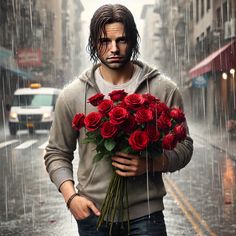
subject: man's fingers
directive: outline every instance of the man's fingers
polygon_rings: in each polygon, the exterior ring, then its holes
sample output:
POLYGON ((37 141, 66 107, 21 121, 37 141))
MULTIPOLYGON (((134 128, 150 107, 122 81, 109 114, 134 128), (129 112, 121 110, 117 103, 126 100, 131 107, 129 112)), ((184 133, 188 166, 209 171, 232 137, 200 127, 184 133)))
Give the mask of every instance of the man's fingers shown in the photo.
POLYGON ((125 158, 119 157, 115 157, 117 156, 113 157, 112 156, 112 160, 118 163, 125 164, 125 165, 129 165, 133 162, 130 160, 125 158))
POLYGON ((136 176, 137 174, 134 172, 123 172, 125 171, 116 170, 116 173, 121 176, 126 177, 136 176))
POLYGON ((132 166, 121 164, 117 162, 112 162, 112 165, 117 168, 124 171, 136 171, 137 169, 137 167, 133 166, 132 166))
POLYGON ((88 205, 88 207, 92 210, 95 215, 99 216, 100 214, 100 212, 92 202, 89 202, 88 205))

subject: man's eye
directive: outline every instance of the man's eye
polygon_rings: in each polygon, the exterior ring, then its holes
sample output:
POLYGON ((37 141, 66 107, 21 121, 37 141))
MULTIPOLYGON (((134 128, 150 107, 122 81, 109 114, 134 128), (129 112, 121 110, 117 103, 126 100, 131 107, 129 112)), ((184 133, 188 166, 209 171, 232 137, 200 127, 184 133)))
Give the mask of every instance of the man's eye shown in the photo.
POLYGON ((118 43, 127 43, 127 42, 126 38, 120 38, 118 41, 118 43))
POLYGON ((100 42, 100 44, 108 44, 109 43, 109 39, 103 38, 99 40, 100 42))

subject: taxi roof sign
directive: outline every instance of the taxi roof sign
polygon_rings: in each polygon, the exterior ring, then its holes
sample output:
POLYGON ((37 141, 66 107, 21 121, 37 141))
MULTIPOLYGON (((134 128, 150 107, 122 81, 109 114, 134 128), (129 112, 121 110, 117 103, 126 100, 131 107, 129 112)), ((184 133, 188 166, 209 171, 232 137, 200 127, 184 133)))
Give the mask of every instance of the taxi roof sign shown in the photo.
POLYGON ((39 83, 32 83, 31 85, 30 83, 30 88, 34 89, 41 88, 41 84, 39 83))

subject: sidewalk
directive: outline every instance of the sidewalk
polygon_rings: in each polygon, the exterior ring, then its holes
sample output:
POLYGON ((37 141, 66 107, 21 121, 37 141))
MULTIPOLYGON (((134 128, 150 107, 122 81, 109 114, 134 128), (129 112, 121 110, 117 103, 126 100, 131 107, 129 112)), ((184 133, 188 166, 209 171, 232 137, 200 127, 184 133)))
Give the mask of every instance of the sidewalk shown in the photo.
POLYGON ((213 128, 208 125, 207 122, 203 123, 197 123, 193 121, 190 120, 188 123, 190 132, 190 136, 191 134, 194 140, 194 136, 201 139, 203 141, 221 150, 226 152, 233 160, 236 160, 236 134, 232 137, 231 138, 229 134, 224 127, 220 128, 213 128))

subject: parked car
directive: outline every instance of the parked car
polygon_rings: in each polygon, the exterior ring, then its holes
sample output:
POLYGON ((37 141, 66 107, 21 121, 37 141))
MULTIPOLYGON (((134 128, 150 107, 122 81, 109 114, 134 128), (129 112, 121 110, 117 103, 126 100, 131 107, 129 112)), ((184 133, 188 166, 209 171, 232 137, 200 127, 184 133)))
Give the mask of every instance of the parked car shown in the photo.
POLYGON ((42 87, 39 83, 31 84, 29 88, 21 88, 16 90, 13 97, 13 101, 11 105, 8 104, 7 107, 10 112, 9 115, 9 130, 11 135, 15 135, 18 130, 24 129, 28 129, 31 134, 37 129, 50 129, 52 122, 54 114, 54 110, 57 98, 61 90, 56 88, 42 87))

